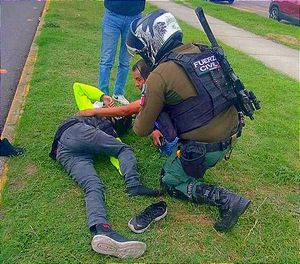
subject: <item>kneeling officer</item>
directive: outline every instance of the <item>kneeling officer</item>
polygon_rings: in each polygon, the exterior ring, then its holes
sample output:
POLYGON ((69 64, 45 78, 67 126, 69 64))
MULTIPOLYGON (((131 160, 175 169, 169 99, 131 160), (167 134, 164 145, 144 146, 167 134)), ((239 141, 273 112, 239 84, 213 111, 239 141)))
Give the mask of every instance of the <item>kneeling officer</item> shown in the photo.
POLYGON ((200 44, 182 44, 182 31, 173 15, 163 10, 158 10, 132 22, 130 30, 127 36, 127 49, 132 54, 139 54, 153 69, 146 82, 146 86, 142 93, 141 108, 134 125, 134 132, 140 136, 147 136, 152 132, 155 126, 155 121, 162 112, 167 112, 169 115, 180 142, 177 151, 176 148, 166 162, 162 170, 161 180, 162 184, 171 196, 188 199, 197 203, 216 206, 220 213, 220 220, 215 223, 214 227, 217 231, 224 232, 231 228, 248 207, 250 201, 225 189, 199 181, 207 169, 212 167, 221 160, 231 151, 233 140, 240 135, 242 126, 239 114, 232 101, 236 96, 229 87, 219 62, 208 47, 200 44))

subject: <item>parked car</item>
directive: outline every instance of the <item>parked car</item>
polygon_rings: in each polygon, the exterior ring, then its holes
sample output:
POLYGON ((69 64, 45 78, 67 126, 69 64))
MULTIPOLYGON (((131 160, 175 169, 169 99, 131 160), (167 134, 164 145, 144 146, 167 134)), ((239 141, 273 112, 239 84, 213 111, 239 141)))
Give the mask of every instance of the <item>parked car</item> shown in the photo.
POLYGON ((279 21, 284 20, 285 20, 297 25, 300 25, 300 0, 271 0, 269 7, 269 18, 271 18, 279 21))
POLYGON ((228 2, 229 4, 233 4, 234 0, 209 0, 212 2, 228 2))

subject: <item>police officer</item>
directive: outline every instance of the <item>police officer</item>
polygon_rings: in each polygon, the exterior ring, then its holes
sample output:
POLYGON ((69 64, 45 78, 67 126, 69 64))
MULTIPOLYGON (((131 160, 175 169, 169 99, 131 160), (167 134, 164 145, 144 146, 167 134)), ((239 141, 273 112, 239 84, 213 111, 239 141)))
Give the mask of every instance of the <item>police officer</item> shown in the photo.
POLYGON ((197 203, 216 206, 220 213, 220 219, 215 223, 214 227, 217 231, 224 232, 231 228, 248 207, 250 201, 223 188, 205 183, 201 179, 207 169, 212 167, 229 153, 232 148, 232 142, 241 132, 241 126, 238 113, 232 102, 235 95, 227 84, 220 64, 207 46, 191 43, 183 45, 182 40, 183 34, 174 16, 164 10, 157 10, 141 18, 133 21, 126 42, 128 50, 132 55, 139 54, 153 69, 146 82, 146 87, 142 93, 141 108, 134 124, 134 132, 140 136, 148 136, 155 127, 155 122, 161 112, 167 112, 179 138, 180 142, 177 150, 175 149, 164 165, 161 180, 162 184, 171 196, 188 199, 197 203))

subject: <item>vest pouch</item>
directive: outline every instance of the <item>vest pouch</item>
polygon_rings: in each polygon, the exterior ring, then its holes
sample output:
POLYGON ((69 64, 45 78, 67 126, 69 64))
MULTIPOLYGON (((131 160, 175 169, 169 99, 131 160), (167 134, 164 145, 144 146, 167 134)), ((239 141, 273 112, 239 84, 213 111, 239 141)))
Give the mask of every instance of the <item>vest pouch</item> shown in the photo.
POLYGON ((205 144, 204 144, 192 140, 187 143, 182 145, 180 149, 180 160, 183 168, 186 174, 192 177, 197 178, 202 178, 207 168, 203 164, 205 159, 206 153, 206 149, 205 144))

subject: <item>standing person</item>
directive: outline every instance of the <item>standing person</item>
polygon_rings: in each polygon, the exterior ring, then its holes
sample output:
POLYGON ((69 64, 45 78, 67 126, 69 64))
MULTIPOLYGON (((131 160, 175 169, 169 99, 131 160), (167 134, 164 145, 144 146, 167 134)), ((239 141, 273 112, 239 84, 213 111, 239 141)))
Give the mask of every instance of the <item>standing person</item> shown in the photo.
POLYGON ((180 139, 179 149, 174 151, 163 166, 161 178, 162 184, 171 196, 187 199, 196 203, 216 206, 220 213, 220 218, 213 227, 220 232, 225 232, 235 225, 239 218, 245 211, 250 204, 249 200, 225 189, 214 185, 205 183, 201 180, 207 169, 212 167, 232 151, 232 144, 241 133, 242 123, 234 104, 235 93, 232 88, 228 85, 223 71, 215 56, 207 46, 191 43, 183 45, 182 40, 183 34, 174 16, 163 10, 157 10, 142 18, 134 20, 129 31, 126 44, 130 53, 140 55, 153 69, 146 82, 146 87, 143 93, 140 111, 134 123, 134 130, 137 135, 144 136, 150 134, 155 126, 155 121, 163 110, 169 114, 177 134, 180 139))
POLYGON ((124 89, 129 69, 130 56, 128 53, 125 42, 127 33, 131 22, 135 19, 140 17, 145 7, 145 0, 130 0, 126 1, 104 0, 104 7, 105 5, 104 15, 102 23, 101 48, 101 55, 99 67, 99 77, 98 86, 105 94, 109 95, 109 83, 111 70, 115 60, 115 56, 117 52, 118 41, 121 37, 120 46, 118 67, 115 85, 113 93, 113 99, 123 104, 129 104, 128 100, 124 97, 124 89))
POLYGON ((93 237, 91 242, 93 250, 101 254, 110 255, 120 258, 137 258, 143 254, 146 249, 146 245, 142 242, 131 239, 127 239, 112 229, 109 223, 104 206, 104 192, 105 188, 94 167, 94 159, 98 154, 113 156, 117 157, 120 163, 120 168, 125 181, 128 195, 131 196, 143 195, 148 196, 156 196, 160 195, 159 190, 153 190, 143 186, 140 181, 135 157, 131 148, 127 145, 117 140, 116 137, 131 128, 131 117, 114 119, 103 117, 83 117, 77 116, 65 120, 59 127, 55 135, 51 151, 49 155, 52 159, 59 161, 70 175, 80 186, 85 191, 86 211, 88 226, 93 237))

